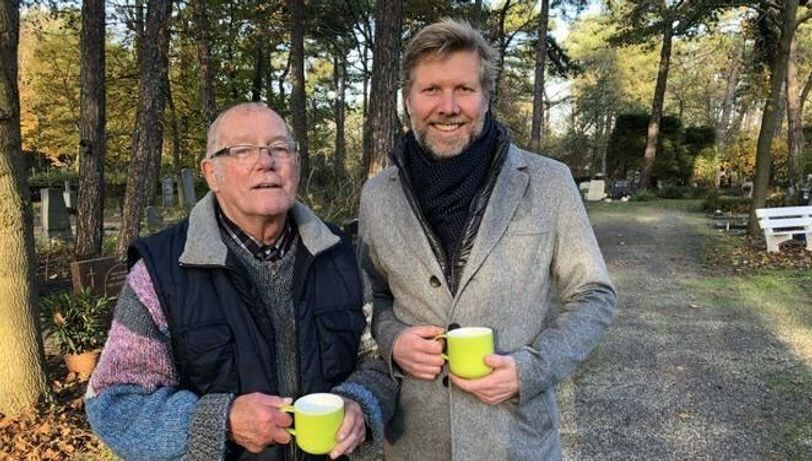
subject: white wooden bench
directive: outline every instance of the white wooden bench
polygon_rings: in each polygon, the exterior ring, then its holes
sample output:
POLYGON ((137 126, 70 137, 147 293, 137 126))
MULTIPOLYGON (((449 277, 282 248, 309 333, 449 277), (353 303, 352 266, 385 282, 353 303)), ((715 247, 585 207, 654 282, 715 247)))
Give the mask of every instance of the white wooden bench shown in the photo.
POLYGON ((798 206, 794 207, 787 207, 767 208, 757 209, 756 214, 758 218, 759 225, 764 232, 768 252, 779 252, 779 244, 788 240, 792 239, 793 235, 799 235, 804 234, 806 237, 806 249, 812 252, 812 206, 798 206))

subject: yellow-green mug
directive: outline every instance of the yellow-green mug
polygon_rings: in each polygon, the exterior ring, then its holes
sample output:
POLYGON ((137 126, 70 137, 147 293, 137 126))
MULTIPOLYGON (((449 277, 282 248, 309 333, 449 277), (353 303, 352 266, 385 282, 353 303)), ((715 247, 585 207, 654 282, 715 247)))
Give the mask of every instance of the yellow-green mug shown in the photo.
POLYGON ((448 331, 444 334, 437 336, 436 339, 445 338, 447 345, 447 354, 443 354, 443 358, 447 360, 452 374, 468 379, 480 378, 489 374, 493 369, 484 363, 484 358, 494 352, 493 330, 486 327, 465 327, 448 331))
POLYGON ((295 437, 296 443, 303 451, 312 454, 320 455, 329 453, 337 443, 337 434, 344 417, 344 401, 340 396, 328 393, 313 393, 299 398, 291 405, 283 405, 280 410, 294 414, 294 428, 285 429, 295 437))

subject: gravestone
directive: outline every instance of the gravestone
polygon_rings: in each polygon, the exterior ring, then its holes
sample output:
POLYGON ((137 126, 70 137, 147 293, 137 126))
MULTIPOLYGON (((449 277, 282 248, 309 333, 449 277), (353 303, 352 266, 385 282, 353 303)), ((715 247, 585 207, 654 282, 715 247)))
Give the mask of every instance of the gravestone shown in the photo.
POLYGON ((753 190, 754 186, 753 182, 749 181, 746 181, 742 183, 741 188, 742 194, 744 197, 751 198, 753 197, 753 190))
POLYGON ((611 198, 617 200, 630 195, 631 191, 631 185, 629 181, 625 180, 616 180, 612 182, 611 193, 611 198))
POLYGON ((605 188, 605 181, 601 179, 598 179, 590 181, 588 190, 586 200, 591 201, 598 201, 602 200, 606 197, 605 188))
POLYGON ((172 207, 176 204, 175 200, 174 191, 174 179, 168 176, 163 178, 161 182, 162 198, 162 202, 164 207, 172 207))
POLYGON ((71 185, 69 181, 65 181, 65 189, 63 193, 63 199, 66 207, 70 210, 75 210, 77 207, 77 192, 71 189, 71 185))
POLYGON ((71 262, 70 266, 74 291, 78 292, 83 288, 89 289, 90 293, 95 296, 117 297, 126 279, 127 273, 127 266, 114 257, 103 257, 86 260, 71 262))
POLYGON ((72 239, 72 234, 69 214, 63 197, 61 191, 57 189, 46 188, 40 190, 41 206, 41 221, 43 234, 46 239, 50 239, 57 238, 67 240, 72 239))
POLYGON ((159 228, 163 223, 163 217, 160 211, 157 207, 152 206, 148 206, 145 210, 145 214, 146 226, 150 230, 159 228))
POLYGON ((181 183, 179 189, 180 206, 193 206, 197 201, 195 191, 194 179, 192 171, 186 168, 185 168, 180 171, 181 183))

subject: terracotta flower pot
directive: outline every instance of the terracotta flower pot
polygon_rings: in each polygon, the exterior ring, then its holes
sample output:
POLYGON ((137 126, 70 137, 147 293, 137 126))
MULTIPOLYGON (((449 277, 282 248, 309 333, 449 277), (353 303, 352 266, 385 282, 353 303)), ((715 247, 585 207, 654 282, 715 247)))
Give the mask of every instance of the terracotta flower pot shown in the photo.
POLYGON ((63 357, 68 371, 76 374, 80 379, 84 379, 88 378, 94 369, 98 360, 101 351, 90 351, 78 354, 65 354, 63 357))

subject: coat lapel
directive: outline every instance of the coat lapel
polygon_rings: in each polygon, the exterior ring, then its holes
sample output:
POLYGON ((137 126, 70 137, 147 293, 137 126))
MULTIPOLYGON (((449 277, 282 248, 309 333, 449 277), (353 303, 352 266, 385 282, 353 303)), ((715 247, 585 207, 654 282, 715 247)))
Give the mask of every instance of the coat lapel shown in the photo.
POLYGON ((490 197, 477 234, 469 259, 466 264, 457 291, 457 298, 502 237, 511 221, 515 211, 524 194, 529 182, 529 175, 525 172, 526 164, 517 147, 511 144, 506 159, 490 197))
POLYGON ((427 237, 405 195, 397 169, 393 168, 389 174, 390 186, 394 188, 393 201, 392 225, 396 227, 402 238, 402 241, 412 243, 404 246, 407 252, 411 252, 416 260, 422 263, 429 272, 438 276, 446 290, 450 291, 447 286, 442 269, 432 249, 427 237))

